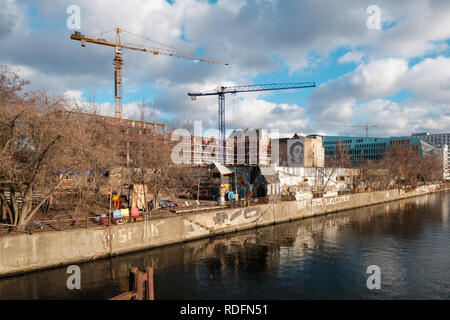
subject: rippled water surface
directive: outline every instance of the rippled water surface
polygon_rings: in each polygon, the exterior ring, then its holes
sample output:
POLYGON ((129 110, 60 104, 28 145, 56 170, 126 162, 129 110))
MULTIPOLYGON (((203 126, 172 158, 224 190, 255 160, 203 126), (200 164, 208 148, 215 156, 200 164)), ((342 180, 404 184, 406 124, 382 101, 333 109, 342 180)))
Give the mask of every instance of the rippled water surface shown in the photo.
POLYGON ((128 271, 130 266, 137 266, 142 270, 147 266, 153 266, 155 273, 155 299, 400 299, 450 299, 450 238, 449 223, 450 193, 440 193, 359 209, 231 234, 213 239, 207 239, 81 264, 81 290, 68 290, 66 286, 66 267, 53 269, 0 279, 0 299, 108 299, 128 289, 128 271), (366 285, 369 265, 378 265, 381 271, 381 290, 369 290, 366 285))

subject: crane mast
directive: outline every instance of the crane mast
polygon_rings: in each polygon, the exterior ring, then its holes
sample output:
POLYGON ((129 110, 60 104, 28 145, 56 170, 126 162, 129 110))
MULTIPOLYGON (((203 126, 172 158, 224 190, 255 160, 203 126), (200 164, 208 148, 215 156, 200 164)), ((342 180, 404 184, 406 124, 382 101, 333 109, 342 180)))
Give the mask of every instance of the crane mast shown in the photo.
POLYGON ((122 118, 122 67, 123 63, 122 54, 122 49, 120 45, 120 29, 116 27, 116 31, 115 42, 116 43, 115 50, 115 56, 113 61, 114 69, 114 78, 115 88, 114 92, 115 96, 114 101, 114 113, 116 118, 122 118))
POLYGON ((225 153, 224 151, 226 146, 225 139, 226 132, 225 121, 225 94, 233 94, 245 92, 251 92, 266 91, 279 90, 294 89, 315 87, 315 82, 302 82, 300 83, 276 83, 252 85, 230 86, 229 87, 221 86, 215 90, 204 92, 194 92, 188 93, 192 100, 196 100, 196 97, 201 96, 205 96, 218 95, 218 117, 219 139, 219 161, 225 165, 225 153))

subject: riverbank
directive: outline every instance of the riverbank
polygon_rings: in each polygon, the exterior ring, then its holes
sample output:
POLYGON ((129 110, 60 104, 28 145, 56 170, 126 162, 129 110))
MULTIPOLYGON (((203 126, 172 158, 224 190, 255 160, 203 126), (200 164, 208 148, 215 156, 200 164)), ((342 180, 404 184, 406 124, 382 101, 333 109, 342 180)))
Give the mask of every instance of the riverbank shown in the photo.
POLYGON ((270 204, 263 204, 246 208, 240 208, 185 214, 150 221, 111 226, 111 229, 103 227, 39 233, 30 235, 17 235, 0 238, 0 276, 10 275, 85 261, 192 240, 247 229, 320 215, 418 196, 447 189, 443 189, 439 184, 420 187, 413 191, 395 190, 360 193, 333 197, 328 197, 297 201, 292 201, 270 204))

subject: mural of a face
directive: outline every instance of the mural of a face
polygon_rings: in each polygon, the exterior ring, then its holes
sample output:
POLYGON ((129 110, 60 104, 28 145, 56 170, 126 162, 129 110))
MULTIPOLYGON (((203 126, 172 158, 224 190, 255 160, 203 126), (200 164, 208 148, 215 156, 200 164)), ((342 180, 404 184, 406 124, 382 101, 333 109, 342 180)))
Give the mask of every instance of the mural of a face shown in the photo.
POLYGON ((299 164, 303 164, 304 148, 302 143, 300 142, 295 142, 295 143, 291 145, 290 152, 291 162, 294 163, 299 164))

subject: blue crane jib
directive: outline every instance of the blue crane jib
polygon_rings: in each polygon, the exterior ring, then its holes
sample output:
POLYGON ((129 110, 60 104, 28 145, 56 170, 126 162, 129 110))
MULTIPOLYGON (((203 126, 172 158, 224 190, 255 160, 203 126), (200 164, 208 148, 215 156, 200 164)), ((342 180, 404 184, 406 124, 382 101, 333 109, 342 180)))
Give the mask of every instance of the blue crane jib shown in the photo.
POLYGON ((204 96, 226 94, 234 94, 244 92, 268 91, 273 90, 296 89, 300 88, 304 88, 315 87, 315 82, 303 82, 301 83, 278 83, 266 84, 252 85, 232 86, 226 87, 222 86, 214 90, 209 91, 200 93, 188 93, 188 96, 194 97, 197 96, 204 96))

